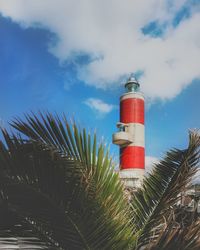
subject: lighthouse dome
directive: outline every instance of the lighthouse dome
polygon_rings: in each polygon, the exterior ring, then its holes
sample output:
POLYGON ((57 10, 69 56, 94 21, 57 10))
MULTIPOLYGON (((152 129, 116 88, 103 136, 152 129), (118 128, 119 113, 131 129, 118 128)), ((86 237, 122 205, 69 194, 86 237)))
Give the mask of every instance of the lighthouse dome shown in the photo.
POLYGON ((140 85, 135 77, 136 76, 131 75, 128 79, 126 83, 125 82, 125 87, 127 92, 135 92, 139 91, 139 89, 140 85))

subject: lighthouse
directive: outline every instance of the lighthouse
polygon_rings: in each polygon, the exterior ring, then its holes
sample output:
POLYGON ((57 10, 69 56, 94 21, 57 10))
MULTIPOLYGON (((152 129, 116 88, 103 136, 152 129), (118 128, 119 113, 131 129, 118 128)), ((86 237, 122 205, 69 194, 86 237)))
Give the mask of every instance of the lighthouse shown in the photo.
POLYGON ((144 133, 145 129, 144 124, 144 95, 140 91, 140 85, 135 77, 131 76, 127 81, 125 85, 126 92, 120 97, 120 122, 117 123, 117 127, 119 131, 113 134, 113 143, 119 146, 120 157, 119 172, 120 179, 124 182, 125 186, 129 188, 137 188, 141 186, 142 180, 144 175, 145 165, 145 144, 144 133))

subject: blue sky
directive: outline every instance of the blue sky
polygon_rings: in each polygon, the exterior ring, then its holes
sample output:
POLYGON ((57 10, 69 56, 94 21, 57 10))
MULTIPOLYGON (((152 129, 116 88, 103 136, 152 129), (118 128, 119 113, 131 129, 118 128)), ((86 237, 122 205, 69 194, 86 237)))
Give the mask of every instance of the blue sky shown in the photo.
POLYGON ((199 26, 200 16, 200 4, 196 1, 168 1, 150 0, 143 4, 139 1, 135 1, 135 5, 127 0, 123 4, 118 0, 114 6, 112 1, 86 1, 84 5, 81 1, 54 1, 42 2, 38 0, 16 1, 5 0, 0 8, 0 120, 5 125, 16 116, 22 117, 24 113, 32 111, 51 111, 60 114, 65 113, 69 118, 73 117, 82 126, 92 130, 96 129, 100 138, 103 137, 110 146, 112 154, 117 157, 119 149, 111 144, 112 133, 116 131, 115 125, 119 118, 119 97, 124 91, 123 85, 130 73, 139 73, 141 88, 146 97, 146 155, 151 159, 160 157, 171 147, 186 147, 188 139, 188 129, 200 127, 199 109, 200 105, 200 30, 199 26))

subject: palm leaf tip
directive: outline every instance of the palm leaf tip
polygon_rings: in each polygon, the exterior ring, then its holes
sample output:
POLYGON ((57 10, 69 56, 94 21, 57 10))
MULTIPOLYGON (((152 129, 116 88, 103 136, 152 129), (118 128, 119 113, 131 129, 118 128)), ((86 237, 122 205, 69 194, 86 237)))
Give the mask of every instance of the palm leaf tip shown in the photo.
POLYGON ((187 149, 183 150, 174 149, 167 152, 166 157, 158 163, 155 166, 152 172, 149 176, 145 177, 142 188, 136 192, 132 200, 134 222, 135 222, 137 232, 139 229, 138 242, 139 246, 145 245, 152 237, 153 233, 155 237, 160 233, 163 228, 161 225, 165 226, 165 218, 169 218, 170 214, 172 213, 172 209, 177 203, 179 201, 181 192, 185 190, 191 182, 192 178, 196 172, 199 165, 200 153, 199 154, 200 142, 200 136, 198 131, 189 131, 189 144, 187 149))
POLYGON ((49 114, 42 114, 38 117, 33 114, 26 116, 26 120, 16 120, 12 122, 13 127, 25 137, 27 143, 21 143, 18 146, 18 140, 12 140, 12 136, 6 135, 9 142, 8 148, 13 147, 12 153, 7 155, 9 159, 7 163, 9 169, 8 174, 12 173, 11 181, 18 181, 14 185, 23 184, 23 188, 13 188, 11 191, 19 198, 13 199, 9 193, 9 199, 13 206, 17 207, 16 212, 23 216, 28 215, 37 227, 37 229, 41 228, 44 233, 47 229, 47 234, 53 242, 57 242, 64 249, 100 249, 126 249, 132 243, 132 227, 130 221, 130 209, 128 204, 124 198, 123 189, 118 177, 113 171, 112 164, 108 153, 102 144, 98 144, 96 134, 92 135, 88 135, 86 130, 81 130, 74 124, 71 125, 66 119, 60 119, 58 116, 54 117, 49 114), (37 199, 40 199, 40 210, 37 206, 37 199), (25 154, 24 153, 29 145, 29 152, 25 154), (59 212, 54 215, 57 208, 59 212))

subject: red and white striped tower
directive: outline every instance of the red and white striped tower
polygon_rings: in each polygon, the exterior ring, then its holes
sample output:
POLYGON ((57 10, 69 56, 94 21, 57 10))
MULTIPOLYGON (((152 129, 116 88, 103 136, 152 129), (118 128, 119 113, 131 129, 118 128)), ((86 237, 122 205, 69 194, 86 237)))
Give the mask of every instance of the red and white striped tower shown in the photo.
POLYGON ((132 187, 136 188, 140 186, 144 175, 145 165, 145 151, 144 128, 144 98, 143 94, 139 90, 140 86, 138 82, 134 77, 130 77, 125 85, 126 91, 120 98, 120 122, 116 124, 120 131, 114 134, 113 135, 113 143, 120 146, 120 177, 127 187, 132 187))

